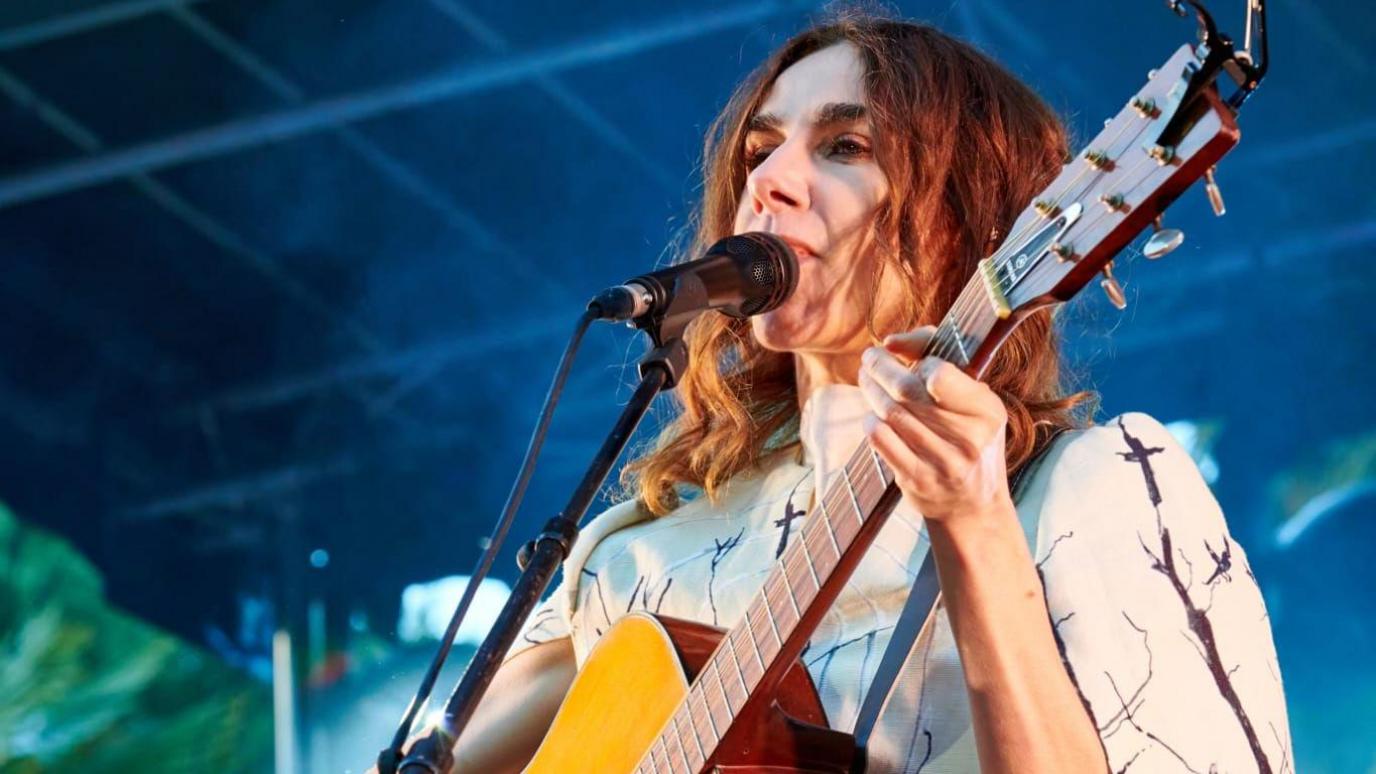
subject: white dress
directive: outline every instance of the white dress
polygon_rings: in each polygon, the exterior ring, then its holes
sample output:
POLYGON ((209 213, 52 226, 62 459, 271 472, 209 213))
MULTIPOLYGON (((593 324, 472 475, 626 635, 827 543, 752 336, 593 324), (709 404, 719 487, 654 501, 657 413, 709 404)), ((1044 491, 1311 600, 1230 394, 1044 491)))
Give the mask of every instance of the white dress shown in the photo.
MULTIPOLYGON (((1018 511, 1033 551, 1062 660, 1099 732, 1112 771, 1177 772, 1294 771, 1282 684, 1264 603, 1243 551, 1230 537, 1222 513, 1190 457, 1154 418, 1131 412, 1090 429, 1062 434, 1019 488, 1018 511)), ((860 419, 868 409, 857 387, 838 385, 820 389, 804 407, 801 426, 805 463, 782 453, 762 473, 734 478, 716 508, 702 496, 655 520, 630 501, 612 507, 587 524, 564 567, 564 580, 532 616, 510 652, 569 635, 580 667, 598 638, 625 612, 641 610, 728 627, 734 625, 789 540, 795 539, 811 495, 836 472, 863 438, 860 419)), ((832 727, 849 731, 929 544, 919 515, 903 499, 802 653, 832 727)), ((977 772, 979 768, 960 659, 945 611, 939 604, 911 652, 869 745, 869 772, 977 772)))

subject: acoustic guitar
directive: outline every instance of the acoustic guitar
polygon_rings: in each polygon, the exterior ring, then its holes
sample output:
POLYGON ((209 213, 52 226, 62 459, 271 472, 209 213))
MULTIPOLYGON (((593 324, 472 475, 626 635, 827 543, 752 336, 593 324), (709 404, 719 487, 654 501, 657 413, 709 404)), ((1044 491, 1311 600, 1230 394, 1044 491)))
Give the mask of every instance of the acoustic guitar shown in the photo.
MULTIPOLYGON (((891 471, 867 443, 862 443, 805 520, 800 537, 785 549, 737 625, 728 630, 645 613, 628 614, 601 637, 575 679, 547 735, 526 770, 529 774, 749 772, 843 772, 863 770, 863 755, 849 734, 829 729, 818 695, 798 656, 900 497, 891 471)), ((1155 230, 1141 251, 1149 258, 1158 258, 1181 244, 1182 233, 1161 227, 1160 214, 1189 186, 1203 176, 1215 214, 1223 214, 1223 201, 1212 176, 1215 163, 1239 141, 1235 113, 1265 72, 1218 34, 1205 11, 1194 3, 1204 42, 1178 49, 1059 176, 1022 212, 999 249, 984 260, 940 325, 927 353, 945 358, 978 378, 1009 333, 1032 311, 1067 301, 1096 277, 1116 307, 1126 304, 1112 271, 1114 256, 1148 226, 1155 230), (1239 88, 1225 100, 1215 83, 1221 71, 1230 74, 1239 88)))

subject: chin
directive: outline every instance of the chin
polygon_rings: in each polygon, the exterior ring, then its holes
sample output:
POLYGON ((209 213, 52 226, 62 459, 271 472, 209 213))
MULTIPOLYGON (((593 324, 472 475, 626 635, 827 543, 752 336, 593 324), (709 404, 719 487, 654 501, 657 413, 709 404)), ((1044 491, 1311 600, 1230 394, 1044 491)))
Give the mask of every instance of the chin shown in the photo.
POLYGON ((788 352, 807 348, 816 333, 808 330, 805 323, 806 315, 786 304, 780 308, 751 318, 751 331, 757 343, 766 350, 778 352, 788 352))
POLYGON ((754 339, 764 350, 779 352, 788 351, 788 337, 780 330, 778 325, 773 324, 769 318, 775 313, 771 312, 751 318, 751 331, 754 339))

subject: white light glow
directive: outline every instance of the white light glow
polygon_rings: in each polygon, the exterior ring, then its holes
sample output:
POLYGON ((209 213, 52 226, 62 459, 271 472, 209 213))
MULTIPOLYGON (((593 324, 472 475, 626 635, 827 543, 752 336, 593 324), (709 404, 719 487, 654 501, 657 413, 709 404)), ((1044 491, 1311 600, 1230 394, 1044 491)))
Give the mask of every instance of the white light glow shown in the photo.
MULTIPOLYGON (((403 591, 400 617, 397 627, 397 635, 403 642, 414 643, 425 639, 436 640, 441 638, 458 603, 469 583, 469 576, 459 575, 407 586, 403 591)), ((454 642, 478 645, 487 634, 510 594, 511 588, 500 580, 487 578, 480 584, 454 642)))

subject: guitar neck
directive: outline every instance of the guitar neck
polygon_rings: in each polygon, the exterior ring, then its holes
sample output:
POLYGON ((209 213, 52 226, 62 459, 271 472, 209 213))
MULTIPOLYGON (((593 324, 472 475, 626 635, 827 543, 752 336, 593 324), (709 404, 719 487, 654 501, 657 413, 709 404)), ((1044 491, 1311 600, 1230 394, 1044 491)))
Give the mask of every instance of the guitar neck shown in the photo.
MULTIPOLYGON (((1198 47, 1182 45, 1090 143, 1020 215, 998 252, 984 259, 940 324, 926 352, 953 363, 975 378, 981 377, 995 351, 1023 317, 1038 309, 1070 298, 1102 271, 1110 298, 1121 303, 1121 292, 1111 274, 1111 257, 1147 226, 1192 182, 1209 174, 1212 165, 1236 143, 1238 134, 1232 108, 1221 101, 1212 82, 1220 66, 1214 55, 1201 62, 1198 47)), ((728 632, 688 690, 687 696, 640 762, 636 772, 701 771, 727 736, 737 735, 771 695, 843 588, 900 497, 892 472, 866 442, 862 442, 804 522, 798 538, 788 545, 739 622, 728 632)), ((1180 241, 1162 238, 1165 252, 1180 241)))
MULTIPOLYGON (((752 703, 767 697, 799 655, 887 519, 900 496, 891 470, 866 441, 862 441, 805 519, 797 537, 785 549, 738 623, 727 633, 690 688, 686 698, 659 735, 637 771, 701 770, 733 726, 734 719, 750 711, 752 703)), ((968 368, 976 361, 999 316, 990 303, 981 276, 977 273, 941 324, 926 351, 968 368)))

